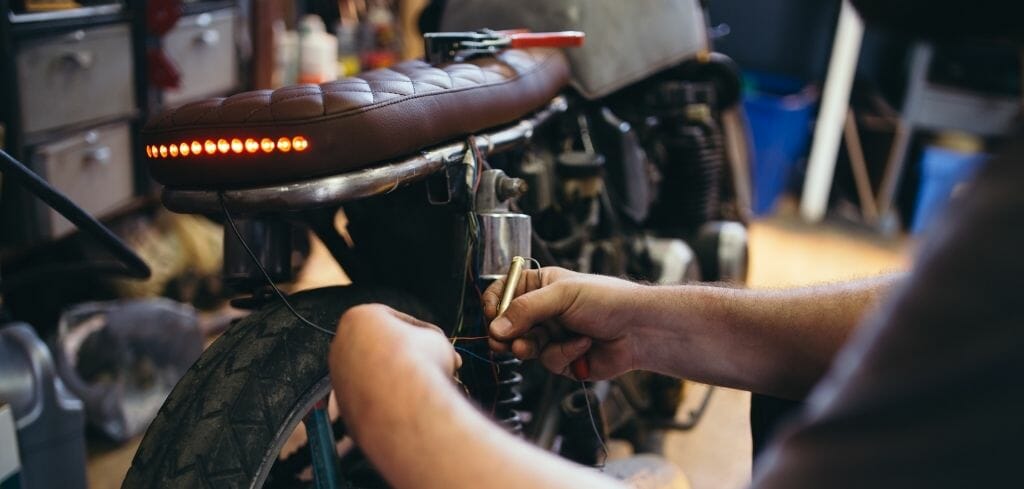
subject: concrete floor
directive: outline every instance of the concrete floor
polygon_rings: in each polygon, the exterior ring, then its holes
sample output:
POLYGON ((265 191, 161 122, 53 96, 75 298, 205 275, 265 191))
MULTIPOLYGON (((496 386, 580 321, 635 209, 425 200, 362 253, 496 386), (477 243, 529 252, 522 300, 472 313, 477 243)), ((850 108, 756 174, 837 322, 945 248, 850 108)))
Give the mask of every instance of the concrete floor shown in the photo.
MULTIPOLYGON (((753 287, 785 287, 837 281, 906 269, 910 244, 905 241, 883 241, 873 234, 830 224, 810 226, 791 218, 776 217, 753 224, 750 229, 750 268, 749 284, 753 287)), ((700 424, 689 432, 668 434, 666 441, 666 455, 685 471, 694 489, 733 489, 742 487, 750 480, 751 448, 748 419, 749 393, 726 389, 717 389, 700 424)), ((137 441, 116 449, 91 449, 88 468, 89 484, 92 489, 113 489, 119 487, 137 446, 137 441)), ((330 265, 311 267, 300 276, 301 289, 339 282, 340 270, 328 259, 330 265)), ((698 398, 704 386, 694 386, 688 391, 693 393, 679 410, 685 413, 698 398)))

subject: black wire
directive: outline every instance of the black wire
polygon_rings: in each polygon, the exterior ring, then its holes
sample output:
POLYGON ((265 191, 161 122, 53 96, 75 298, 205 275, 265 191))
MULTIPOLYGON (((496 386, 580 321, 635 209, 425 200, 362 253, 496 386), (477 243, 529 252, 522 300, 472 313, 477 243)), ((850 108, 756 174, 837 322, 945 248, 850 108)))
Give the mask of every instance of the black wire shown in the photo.
POLYGON ((585 380, 580 380, 583 391, 590 423, 596 438, 600 444, 605 458, 600 463, 595 465, 596 468, 603 469, 607 460, 609 453, 607 446, 601 433, 597 426, 594 414, 590 401, 590 392, 585 380))
POLYGON ((270 276, 261 262, 243 238, 236 225, 228 209, 222 192, 217 192, 218 200, 222 210, 224 217, 232 232, 263 276, 265 280, 284 305, 295 317, 306 325, 331 336, 336 334, 332 331, 320 326, 307 319, 296 310, 281 291, 270 276))
POLYGON ((0 170, 6 177, 23 185, 33 194, 73 224, 83 233, 93 237, 115 257, 116 262, 75 263, 64 265, 56 264, 29 270, 10 277, 0 283, 0 291, 18 287, 52 276, 69 274, 98 273, 144 279, 150 276, 150 268, 130 247, 109 229, 52 186, 48 182, 4 151, 0 149, 0 170))
MULTIPOLYGON (((308 326, 334 337, 334 332, 320 326, 307 319, 298 312, 294 308, 277 286, 258 258, 242 237, 228 209, 222 192, 217 192, 218 200, 226 222, 234 235, 261 273, 274 292, 284 305, 295 317, 308 326)), ((601 434, 597 427, 595 417, 590 403, 588 390, 585 381, 581 381, 584 390, 584 394, 591 425, 604 453, 606 460, 609 452, 601 434)), ((455 346, 454 348, 475 358, 490 363, 494 363, 463 348, 455 346)), ((604 467, 603 461, 598 467, 599 469, 604 467)))

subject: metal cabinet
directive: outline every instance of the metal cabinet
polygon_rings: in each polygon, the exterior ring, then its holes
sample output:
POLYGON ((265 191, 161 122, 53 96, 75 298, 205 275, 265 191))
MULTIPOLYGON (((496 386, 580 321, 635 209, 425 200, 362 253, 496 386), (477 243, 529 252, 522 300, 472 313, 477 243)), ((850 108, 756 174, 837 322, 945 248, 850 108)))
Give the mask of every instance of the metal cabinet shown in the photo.
MULTIPOLYGON (((240 83, 237 33, 246 31, 236 0, 206 0, 184 3, 183 15, 168 33, 161 35, 148 29, 145 0, 106 0, 86 3, 80 7, 43 12, 22 12, 9 0, 0 0, 0 147, 29 166, 90 213, 103 219, 152 200, 134 198, 152 192, 154 186, 145 176, 144 153, 136 135, 148 116, 169 106, 236 91, 240 83), (162 49, 180 73, 180 86, 172 91, 161 88, 163 73, 155 60, 162 49)), ((69 235, 73 227, 20 187, 0 178, 0 258, 17 255, 32 245, 69 235)))
POLYGON ((24 44, 16 55, 16 60, 22 127, 26 134, 75 124, 133 114, 136 104, 134 94, 134 75, 129 24, 108 26, 77 30, 61 35, 34 40, 24 44))
POLYGON ((173 106, 198 99, 222 94, 238 87, 238 68, 237 53, 234 43, 235 30, 237 21, 234 9, 224 9, 219 11, 198 14, 181 18, 173 30, 166 35, 163 41, 164 49, 179 70, 180 84, 177 89, 164 90, 164 104, 173 106))
MULTIPOLYGON (((131 149, 130 124, 128 122, 91 129, 54 142, 38 146, 32 154, 32 164, 38 173, 91 215, 102 215, 129 201, 133 195, 133 179, 131 149)), ((40 215, 39 229, 49 238, 59 238, 73 230, 72 224, 51 209, 46 208, 40 215)))

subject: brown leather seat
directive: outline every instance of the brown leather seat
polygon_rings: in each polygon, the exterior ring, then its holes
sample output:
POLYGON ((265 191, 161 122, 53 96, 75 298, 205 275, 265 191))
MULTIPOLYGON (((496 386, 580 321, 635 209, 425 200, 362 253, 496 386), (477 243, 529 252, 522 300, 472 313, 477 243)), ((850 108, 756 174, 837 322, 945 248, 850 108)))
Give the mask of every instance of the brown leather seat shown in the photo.
POLYGON ((412 154, 421 149, 517 120, 544 105, 561 90, 568 80, 568 67, 563 55, 554 49, 510 50, 493 57, 435 67, 418 60, 318 85, 297 85, 274 90, 261 90, 191 103, 166 112, 153 119, 142 132, 153 178, 164 185, 180 188, 232 188, 289 182, 349 171, 412 154))

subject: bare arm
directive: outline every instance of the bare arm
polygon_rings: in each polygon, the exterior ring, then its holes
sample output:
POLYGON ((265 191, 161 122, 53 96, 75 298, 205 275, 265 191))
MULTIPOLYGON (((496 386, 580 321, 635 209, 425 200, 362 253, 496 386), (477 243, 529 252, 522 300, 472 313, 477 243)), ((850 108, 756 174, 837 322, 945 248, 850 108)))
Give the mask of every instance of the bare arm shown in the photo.
POLYGON ((867 312, 897 279, 895 275, 849 282, 785 290, 748 290, 693 286, 651 288, 639 305, 640 316, 634 323, 645 330, 640 334, 647 340, 639 346, 647 360, 646 369, 698 381, 791 398, 803 398, 828 369, 836 353, 867 312))
MULTIPOLYGON (((634 368, 785 397, 802 398, 830 366, 832 358, 865 313, 896 279, 896 275, 844 283, 778 291, 734 289, 704 286, 655 287, 639 285, 617 279, 580 274, 556 268, 528 271, 519 293, 504 316, 491 323, 492 347, 499 350, 510 349, 521 358, 539 357, 550 370, 568 375, 568 364, 581 355, 587 358, 593 378, 610 378, 634 368)), ((485 310, 492 318, 503 282, 499 280, 484 293, 485 310)))
POLYGON ((621 488, 616 481, 542 451, 505 432, 471 405, 453 383, 452 375, 459 361, 451 345, 438 330, 415 320, 380 305, 354 307, 342 317, 331 351, 330 362, 332 380, 342 415, 359 446, 392 485, 398 489, 489 488, 621 488))

